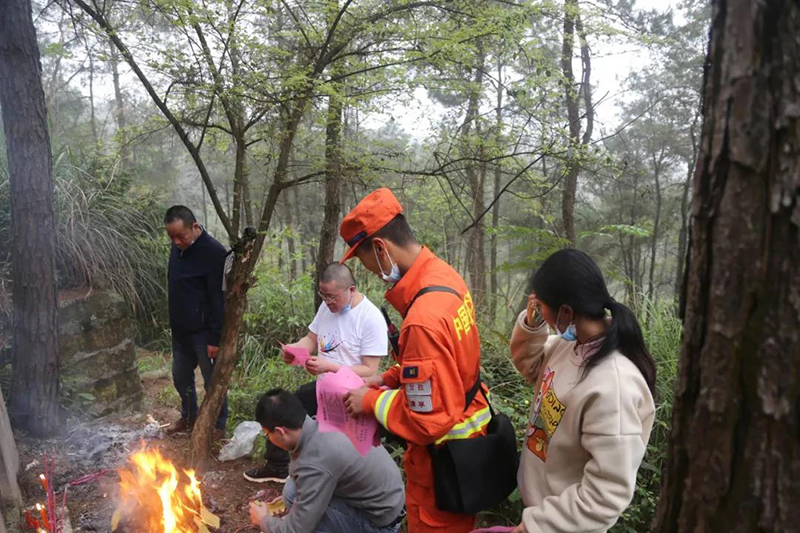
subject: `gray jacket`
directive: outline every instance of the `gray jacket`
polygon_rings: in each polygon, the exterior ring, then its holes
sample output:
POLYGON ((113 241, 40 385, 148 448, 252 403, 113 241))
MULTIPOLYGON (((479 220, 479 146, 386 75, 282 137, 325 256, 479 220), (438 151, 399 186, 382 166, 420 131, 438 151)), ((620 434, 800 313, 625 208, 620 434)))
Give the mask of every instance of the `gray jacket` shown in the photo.
POLYGON ((337 432, 319 433, 317 421, 307 417, 303 425, 300 440, 297 447, 291 454, 289 472, 296 485, 296 498, 289 513, 283 518, 265 517, 260 527, 270 533, 309 533, 314 531, 327 509, 332 497, 338 498, 348 505, 363 512, 372 523, 379 527, 387 526, 397 518, 403 508, 405 497, 401 472, 383 446, 374 447, 363 457, 344 434, 337 432))

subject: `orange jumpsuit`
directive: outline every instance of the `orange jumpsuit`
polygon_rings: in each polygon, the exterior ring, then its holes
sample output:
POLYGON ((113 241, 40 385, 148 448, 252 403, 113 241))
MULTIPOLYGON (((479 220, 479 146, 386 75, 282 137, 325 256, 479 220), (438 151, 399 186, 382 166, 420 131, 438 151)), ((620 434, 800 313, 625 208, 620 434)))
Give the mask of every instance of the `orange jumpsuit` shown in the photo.
POLYGON ((406 494, 407 519, 410 533, 436 532, 467 533, 474 528, 475 517, 442 511, 436 508, 431 461, 426 445, 433 443, 439 444, 449 439, 469 438, 485 434, 490 415, 488 404, 480 393, 465 412, 465 392, 473 386, 478 375, 480 362, 480 341, 475 319, 475 310, 464 280, 455 270, 424 247, 410 269, 385 295, 386 299, 404 318, 400 333, 401 361, 382 375, 384 383, 393 390, 385 391, 373 389, 365 394, 362 405, 364 410, 374 412, 377 419, 388 431, 406 440, 409 444, 403 459, 407 485, 406 494), (421 288, 435 285, 451 287, 464 296, 462 300, 452 293, 432 292, 420 296, 408 311, 409 303, 421 288))

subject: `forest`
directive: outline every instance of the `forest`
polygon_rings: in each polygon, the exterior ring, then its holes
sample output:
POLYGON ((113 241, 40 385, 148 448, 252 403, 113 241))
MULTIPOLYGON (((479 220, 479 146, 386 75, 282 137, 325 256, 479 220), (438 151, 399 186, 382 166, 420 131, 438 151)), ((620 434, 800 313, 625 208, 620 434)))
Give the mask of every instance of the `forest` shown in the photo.
MULTIPOLYGON (((271 387, 297 388, 308 377, 282 362, 279 343, 303 337, 320 303, 318 276, 347 249, 338 231, 342 219, 366 194, 382 186, 394 191, 418 240, 460 273, 472 292, 481 338, 481 371, 497 410, 509 416, 522 439, 535 391, 510 362, 509 345, 514 319, 526 307, 534 270, 557 249, 578 248, 599 263, 612 296, 635 312, 656 367, 655 420, 630 504, 611 531, 791 531, 800 523, 800 415, 800 297, 798 197, 800 193, 800 8, 790 0, 753 4, 740 0, 182 0, 1 0, 0 12, 0 93, 0 303, 0 387, 23 454, 25 439, 54 439, 59 428, 84 423, 106 400, 59 376, 58 302, 73 293, 112 292, 123 300, 149 413, 175 413, 180 401, 169 377, 172 350, 167 301, 167 269, 171 246, 163 216, 169 206, 182 203, 235 258, 228 281, 219 360, 191 439, 183 444, 189 463, 200 466, 212 448, 211 428, 226 392, 229 404, 228 438, 238 422, 252 420, 256 400, 271 387), (23 14, 10 4, 30 4, 43 98, 40 109, 16 104, 35 87, 12 79, 26 67, 9 52, 21 38, 23 14), (44 143, 13 152, 21 131, 9 119, 31 123, 44 143), (14 170, 40 175, 39 185, 14 183, 14 170), (22 322, 39 324, 39 334, 17 332, 22 322), (26 223, 41 230, 19 234, 26 223)), ((524 506, 517 491, 502 504, 479 515, 481 524, 516 526, 524 506)), ((353 260, 358 289, 380 306, 385 284, 353 260)))

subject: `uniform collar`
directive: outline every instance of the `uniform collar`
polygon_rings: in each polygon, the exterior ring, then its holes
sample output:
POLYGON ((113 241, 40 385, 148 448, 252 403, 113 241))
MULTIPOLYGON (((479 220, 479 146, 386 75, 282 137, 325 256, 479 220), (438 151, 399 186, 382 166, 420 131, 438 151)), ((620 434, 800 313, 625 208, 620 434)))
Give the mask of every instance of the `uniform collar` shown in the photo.
POLYGON ((429 263, 437 258, 428 248, 423 246, 420 252, 409 269, 394 286, 389 289, 385 294, 386 300, 403 316, 405 316, 407 309, 417 292, 424 287, 424 281, 423 277, 429 263))

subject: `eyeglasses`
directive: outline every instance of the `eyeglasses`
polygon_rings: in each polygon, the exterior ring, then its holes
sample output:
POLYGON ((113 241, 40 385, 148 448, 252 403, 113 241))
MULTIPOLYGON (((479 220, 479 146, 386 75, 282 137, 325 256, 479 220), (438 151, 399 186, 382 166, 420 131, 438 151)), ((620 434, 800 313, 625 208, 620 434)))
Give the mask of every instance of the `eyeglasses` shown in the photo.
MULTIPOLYGON (((317 293, 323 301, 328 302, 333 302, 340 296, 336 295, 331 295, 325 294, 320 291, 317 292, 317 293)), ((355 286, 353 285, 352 285, 343 290, 348 291, 355 286)))
POLYGON ((320 291, 317 292, 317 293, 323 301, 328 302, 334 302, 338 296, 334 295, 328 295, 324 294, 320 291))

